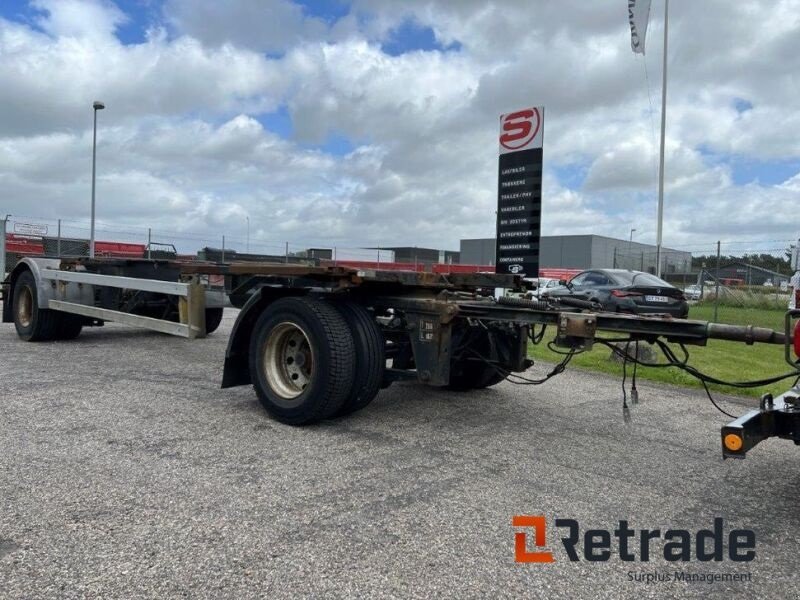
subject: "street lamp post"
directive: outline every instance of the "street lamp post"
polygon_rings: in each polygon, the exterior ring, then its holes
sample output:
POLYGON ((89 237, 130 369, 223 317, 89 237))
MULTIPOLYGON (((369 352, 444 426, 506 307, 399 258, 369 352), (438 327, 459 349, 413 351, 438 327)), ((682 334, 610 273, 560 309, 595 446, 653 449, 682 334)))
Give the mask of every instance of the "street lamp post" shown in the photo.
POLYGON ((89 251, 90 258, 95 258, 95 203, 96 173, 96 155, 97 111, 105 108, 104 102, 99 101, 94 101, 93 106, 94 111, 93 144, 92 171, 91 206, 90 244, 89 251))
POLYGON ((630 230, 629 242, 628 249, 628 253, 632 258, 632 241, 633 235, 636 231, 635 227, 630 230))

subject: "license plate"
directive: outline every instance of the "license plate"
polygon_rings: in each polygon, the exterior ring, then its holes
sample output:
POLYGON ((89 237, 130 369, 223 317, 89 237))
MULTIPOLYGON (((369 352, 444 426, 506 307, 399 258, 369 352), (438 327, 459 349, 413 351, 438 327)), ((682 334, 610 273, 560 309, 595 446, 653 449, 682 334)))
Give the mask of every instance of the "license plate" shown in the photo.
POLYGON ((662 303, 668 303, 670 300, 670 298, 665 296, 654 296, 648 295, 644 297, 647 302, 662 303))

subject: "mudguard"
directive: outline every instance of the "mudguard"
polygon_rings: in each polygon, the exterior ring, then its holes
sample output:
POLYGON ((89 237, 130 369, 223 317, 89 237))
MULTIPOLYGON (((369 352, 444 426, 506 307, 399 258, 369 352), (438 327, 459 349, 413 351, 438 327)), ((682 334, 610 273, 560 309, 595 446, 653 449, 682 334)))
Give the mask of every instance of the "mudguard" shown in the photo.
POLYGON ((226 388, 250 384, 251 380, 249 369, 249 349, 252 332, 258 319, 269 304, 281 297, 303 295, 302 290, 288 290, 283 288, 266 286, 256 290, 242 308, 232 329, 227 347, 221 387, 226 388))
POLYGON ((3 295, 4 296, 2 322, 7 323, 13 322, 12 308, 15 284, 20 275, 26 270, 32 272, 37 286, 37 304, 39 309, 49 309, 49 300, 54 298, 54 293, 51 282, 42 279, 41 274, 42 269, 59 269, 61 260, 57 259, 23 257, 8 276, 8 283, 4 286, 3 295))

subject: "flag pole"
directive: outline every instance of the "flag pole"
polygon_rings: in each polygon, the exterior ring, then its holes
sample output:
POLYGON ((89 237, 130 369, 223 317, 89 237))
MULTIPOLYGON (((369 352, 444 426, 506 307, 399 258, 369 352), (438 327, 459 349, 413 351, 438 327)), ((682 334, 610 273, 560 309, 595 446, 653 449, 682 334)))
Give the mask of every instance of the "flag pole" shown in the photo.
POLYGON ((663 52, 662 85, 661 133, 660 146, 659 180, 658 199, 657 236, 656 244, 657 248, 656 257, 656 276, 661 277, 661 270, 663 214, 664 178, 665 148, 666 101, 667 93, 667 61, 668 39, 668 10, 669 0, 665 0, 664 11, 664 29, 663 52))

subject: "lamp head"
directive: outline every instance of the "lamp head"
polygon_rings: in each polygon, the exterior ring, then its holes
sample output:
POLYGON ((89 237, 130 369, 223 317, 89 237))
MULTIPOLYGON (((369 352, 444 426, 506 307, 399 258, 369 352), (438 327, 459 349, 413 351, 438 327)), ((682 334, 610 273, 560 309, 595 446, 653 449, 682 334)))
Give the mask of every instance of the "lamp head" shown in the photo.
POLYGON ((101 110, 105 108, 105 106, 103 102, 99 101, 95 101, 94 100, 93 105, 94 110, 101 110))

